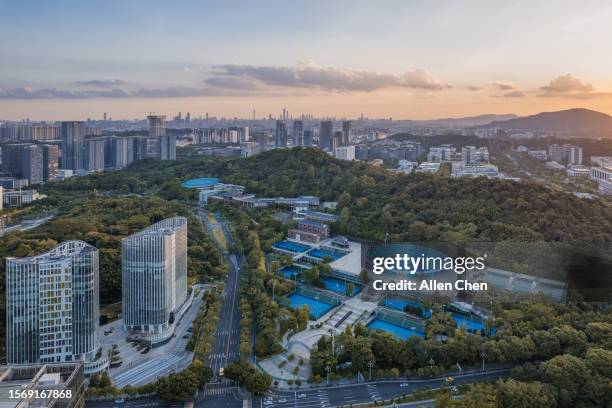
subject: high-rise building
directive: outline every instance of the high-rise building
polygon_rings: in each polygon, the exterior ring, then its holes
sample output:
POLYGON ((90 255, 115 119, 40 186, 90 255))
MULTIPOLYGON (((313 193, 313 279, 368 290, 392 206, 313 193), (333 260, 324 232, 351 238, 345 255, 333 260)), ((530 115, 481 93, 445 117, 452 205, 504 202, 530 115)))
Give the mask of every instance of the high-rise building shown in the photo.
POLYGON ((286 123, 282 120, 277 120, 276 122, 275 135, 275 146, 276 148, 285 147, 287 146, 287 134, 286 123))
POLYGON ((181 312, 187 296, 187 219, 183 217, 173 217, 156 223, 137 233, 122 239, 122 273, 123 321, 125 329, 140 332, 152 342, 164 341, 170 337, 181 312))
POLYGON ((313 146, 314 133, 315 132, 311 129, 304 131, 304 143, 303 145, 308 147, 313 146))
POLYGON ((463 146, 461 153, 461 159, 462 163, 466 164, 483 163, 489 161, 489 153, 488 148, 484 147, 477 148, 474 146, 463 146))
POLYGON ((158 138, 158 159, 163 160, 176 160, 176 135, 166 135, 158 138))
POLYGON ((136 136, 128 138, 131 142, 133 162, 134 161, 142 160, 148 157, 148 144, 149 138, 144 136, 136 136))
POLYGON ((43 166, 43 150, 41 146, 30 143, 20 143, 16 144, 10 144, 2 146, 2 171, 10 174, 14 177, 28 180, 29 184, 39 184, 44 181, 43 166))
POLYGON ((24 147, 21 151, 21 177, 29 180, 29 185, 41 184, 44 180, 44 172, 43 166, 44 162, 43 157, 43 150, 41 146, 32 144, 24 147))
POLYGON ((99 171, 104 171, 105 165, 105 145, 106 143, 104 138, 95 137, 86 139, 85 146, 85 162, 84 169, 92 172, 99 171))
POLYGON ((44 254, 36 256, 21 258, 10 257, 6 259, 6 314, 7 318, 6 355, 8 364, 17 364, 63 362, 78 360, 93 361, 99 348, 98 332, 99 322, 99 298, 98 249, 82 241, 65 241, 44 254))
POLYGON ((130 140, 126 137, 109 136, 111 137, 106 138, 105 153, 105 162, 106 167, 117 169, 125 168, 129 163, 130 165, 129 154, 133 151, 129 148, 130 140))
POLYGON ((84 168, 84 162, 83 157, 85 129, 84 122, 73 121, 71 122, 61 122, 61 126, 60 131, 62 143, 62 164, 61 168, 66 169, 79 170, 84 168))
POLYGON ((41 146, 43 150, 43 177, 44 181, 52 180, 57 178, 59 166, 59 161, 60 153, 59 146, 52 144, 45 144, 41 146))
POLYGON ((343 138, 343 132, 341 131, 335 131, 332 140, 331 150, 329 151, 333 152, 336 148, 342 146, 343 138))
POLYGON ((304 122, 301 120, 295 120, 293 123, 293 145, 296 146, 304 146, 304 122))
POLYGON ((159 153, 159 138, 166 135, 165 119, 165 115, 150 115, 147 116, 149 127, 148 132, 147 153, 147 157, 158 157, 159 153))
POLYGON ((551 144, 549 148, 548 154, 551 161, 554 161, 562 164, 575 165, 582 165, 582 160, 583 153, 582 148, 577 146, 569 144, 560 145, 556 144, 551 144))
POLYGON ((343 130, 343 146, 348 146, 352 144, 352 122, 350 121, 343 121, 342 126, 343 130))
POLYGON ((268 135, 269 134, 264 131, 260 131, 256 133, 255 134, 255 139, 260 149, 260 151, 264 151, 266 149, 268 142, 268 135))
POLYGON ((333 121, 321 121, 319 137, 319 147, 325 150, 330 151, 332 150, 333 128, 333 121))

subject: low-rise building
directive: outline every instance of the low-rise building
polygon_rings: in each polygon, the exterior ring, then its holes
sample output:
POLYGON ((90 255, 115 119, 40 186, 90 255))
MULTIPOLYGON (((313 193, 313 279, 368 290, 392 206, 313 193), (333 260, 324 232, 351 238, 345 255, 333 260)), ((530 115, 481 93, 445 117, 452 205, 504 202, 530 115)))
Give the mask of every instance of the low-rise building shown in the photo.
POLYGON ((85 392, 84 369, 83 363, 79 361, 74 362, 52 363, 0 367, 0 397, 2 407, 12 407, 19 408, 34 407, 57 408, 80 408, 85 406, 85 392))
POLYGON ((548 156, 547 151, 545 150, 530 150, 526 152, 529 156, 539 160, 547 160, 548 156))
POLYGON ((565 170, 566 169, 565 166, 562 165, 555 161, 549 161, 545 163, 545 167, 550 170, 561 171, 565 170))
POLYGON ((438 162, 423 162, 417 167, 416 172, 419 173, 436 173, 440 168, 440 163, 438 162))
POLYGON ((608 195, 612 195, 612 179, 607 179, 609 180, 601 180, 599 183, 599 189, 598 189, 600 193, 608 195))
POLYGON ((567 168, 566 172, 569 178, 570 177, 589 177, 591 173, 591 171, 588 167, 580 165, 571 165, 567 168))
POLYGON ((491 178, 495 178, 499 177, 498 167, 494 165, 490 164, 483 163, 477 164, 466 164, 460 163, 457 165, 453 165, 452 172, 452 177, 475 177, 482 176, 491 178))
POLYGON ((36 190, 5 190, 2 197, 3 205, 7 208, 18 208, 26 204, 29 204, 45 196, 39 194, 36 190))
POLYGON ((312 243, 317 243, 328 238, 329 236, 329 227, 327 224, 317 221, 305 219, 299 221, 296 229, 290 229, 288 232, 288 238, 294 240, 312 243))

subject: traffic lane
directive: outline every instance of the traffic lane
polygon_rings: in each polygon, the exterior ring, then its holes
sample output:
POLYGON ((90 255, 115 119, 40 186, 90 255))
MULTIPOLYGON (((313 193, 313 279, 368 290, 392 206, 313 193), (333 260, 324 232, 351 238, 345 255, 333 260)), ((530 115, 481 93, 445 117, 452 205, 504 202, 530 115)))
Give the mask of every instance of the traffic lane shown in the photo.
POLYGON ((128 399, 121 403, 115 403, 115 400, 101 401, 86 401, 85 406, 88 408, 175 408, 184 407, 184 404, 180 403, 168 403, 157 398, 143 398, 141 399, 128 399))

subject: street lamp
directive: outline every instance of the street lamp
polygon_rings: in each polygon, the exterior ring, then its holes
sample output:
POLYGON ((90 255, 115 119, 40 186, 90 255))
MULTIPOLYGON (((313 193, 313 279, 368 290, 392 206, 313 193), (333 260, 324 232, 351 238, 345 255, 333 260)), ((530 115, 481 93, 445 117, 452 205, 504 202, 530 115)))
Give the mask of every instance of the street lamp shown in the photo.
POLYGON ((325 370, 327 373, 327 385, 329 385, 329 376, 331 369, 331 367, 327 366, 326 365, 325 370))
POLYGON ((482 371, 486 370, 485 369, 485 360, 487 357, 487 355, 486 351, 483 350, 480 354, 480 355, 482 359, 482 371))
POLYGON ((431 357, 429 361, 430 369, 430 376, 433 376, 433 367, 435 364, 435 360, 432 358, 431 357))
POLYGON ((367 365, 369 369, 369 381, 373 380, 372 379, 371 370, 372 372, 372 367, 374 366, 374 362, 373 361, 369 361, 367 364, 367 365))

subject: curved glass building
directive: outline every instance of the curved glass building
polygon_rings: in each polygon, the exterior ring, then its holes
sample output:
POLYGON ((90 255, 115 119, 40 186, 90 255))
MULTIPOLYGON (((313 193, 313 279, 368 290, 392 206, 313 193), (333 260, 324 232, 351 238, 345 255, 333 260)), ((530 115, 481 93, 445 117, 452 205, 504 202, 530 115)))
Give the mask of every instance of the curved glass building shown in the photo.
POLYGON ((125 329, 151 335, 151 338, 159 340, 167 334, 171 335, 175 320, 187 297, 187 219, 183 217, 172 217, 156 223, 137 233, 122 239, 122 277, 123 317, 125 329))
POLYGON ((12 364, 63 362, 77 360, 90 361, 94 359, 99 346, 97 334, 99 323, 99 276, 98 249, 82 241, 73 240, 64 242, 45 253, 37 256, 18 258, 9 257, 6 261, 6 277, 7 363, 12 364))

